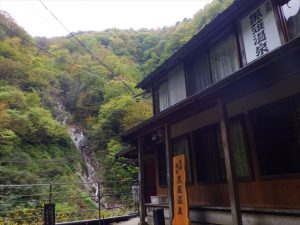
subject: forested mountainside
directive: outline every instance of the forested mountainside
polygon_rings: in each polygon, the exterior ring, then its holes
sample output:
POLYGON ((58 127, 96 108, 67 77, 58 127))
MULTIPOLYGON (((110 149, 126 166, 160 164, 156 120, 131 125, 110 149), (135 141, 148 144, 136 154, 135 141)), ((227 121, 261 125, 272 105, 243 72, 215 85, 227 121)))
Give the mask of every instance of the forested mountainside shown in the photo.
MULTIPOLYGON (((70 137, 70 127, 75 127, 86 135, 89 143, 89 147, 95 155, 100 165, 100 179, 108 181, 136 177, 137 169, 115 161, 114 155, 126 146, 121 142, 119 134, 123 131, 150 117, 152 113, 151 99, 143 98, 138 101, 132 98, 133 94, 128 89, 121 80, 126 82, 136 94, 141 93, 133 87, 158 65, 159 65, 230 4, 233 0, 214 0, 211 4, 196 13, 192 19, 186 19, 173 26, 154 30, 128 30, 110 29, 100 32, 80 32, 73 34, 119 77, 116 77, 93 57, 70 36, 53 38, 33 37, 27 34, 25 30, 17 25, 11 16, 4 12, 0 11, 0 184, 42 183, 49 182, 79 182, 85 172, 85 166, 81 159, 80 155, 70 137), (60 159, 67 162, 59 163, 60 159), (47 164, 42 162, 48 160, 47 164)), ((94 204, 88 198, 74 201, 74 208, 83 207, 87 204, 94 204)), ((27 190, 19 190, 23 194, 27 190)))

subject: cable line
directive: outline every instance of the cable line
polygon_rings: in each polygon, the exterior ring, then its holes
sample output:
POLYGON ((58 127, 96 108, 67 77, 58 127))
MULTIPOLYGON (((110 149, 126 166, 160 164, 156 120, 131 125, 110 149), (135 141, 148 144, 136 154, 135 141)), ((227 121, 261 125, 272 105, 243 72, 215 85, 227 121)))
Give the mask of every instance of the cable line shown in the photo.
MULTIPOLYGON (((61 58, 58 56, 39 46, 26 38, 21 36, 16 32, 9 28, 5 25, 1 23, 0 22, 0 26, 7 31, 10 32, 15 35, 22 39, 24 41, 30 44, 43 52, 44 52, 49 55, 60 60, 61 58)), ((66 60, 67 64, 71 65, 72 66, 80 69, 81 70, 89 73, 96 76, 99 76, 99 74, 94 73, 88 70, 83 68, 83 67, 68 61, 69 60, 66 60)))
POLYGON ((48 159, 50 160, 45 159, 41 159, 27 160, 0 160, 0 166, 3 163, 16 163, 16 164, 20 163, 24 164, 22 163, 46 163, 59 162, 57 163, 64 162, 70 162, 75 160, 72 158, 62 158, 60 159, 48 159))
POLYGON ((84 43, 79 40, 67 27, 52 11, 48 8, 42 0, 39 0, 39 1, 44 7, 54 18, 69 34, 69 36, 70 34, 86 52, 91 55, 93 59, 94 59, 108 71, 111 73, 112 77, 112 78, 116 77, 122 82, 129 92, 131 92, 132 95, 136 95, 134 91, 131 88, 125 81, 124 79, 123 79, 117 74, 105 63, 96 56, 95 55, 90 49, 86 47, 84 43))

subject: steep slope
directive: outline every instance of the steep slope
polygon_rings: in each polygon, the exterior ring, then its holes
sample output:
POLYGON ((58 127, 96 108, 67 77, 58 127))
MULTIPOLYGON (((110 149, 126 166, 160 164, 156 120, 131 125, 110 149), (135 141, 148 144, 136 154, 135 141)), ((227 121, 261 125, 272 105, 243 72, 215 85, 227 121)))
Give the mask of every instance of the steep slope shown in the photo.
MULTIPOLYGON (((0 26, 0 180, 0 184, 23 183, 59 182, 79 182, 84 170, 84 164, 69 135, 66 128, 62 123, 67 116, 67 125, 76 127, 86 135, 89 143, 89 149, 93 151, 101 167, 101 181, 112 181, 135 178, 137 174, 137 169, 115 161, 114 154, 126 147, 119 137, 120 133, 151 116, 152 107, 149 97, 142 98, 137 102, 121 80, 125 81, 135 93, 140 93, 134 87, 143 77, 166 59, 230 4, 233 0, 214 0, 213 3, 201 10, 190 20, 186 19, 173 26, 155 30, 125 30, 111 29, 101 32, 82 32, 75 34, 77 38, 112 70, 119 78, 113 76, 104 66, 100 64, 70 37, 60 37, 48 39, 40 37, 33 38, 17 25, 11 17, 4 12, 0 12, 0 23, 5 26, 0 26), (41 159, 55 160, 47 163, 41 163, 41 159), (54 162, 58 159, 67 160, 63 163, 54 162), (61 111, 57 105, 63 105, 65 109, 61 111), (12 163, 11 160, 24 162, 12 163), (40 47, 35 47, 31 43, 40 47)), ((75 208, 85 208, 92 204, 91 197, 83 200, 77 200, 73 202, 75 208)), ((85 191, 84 187, 78 187, 78 191, 85 191)), ((26 194, 26 190, 19 190, 20 194, 26 194)))

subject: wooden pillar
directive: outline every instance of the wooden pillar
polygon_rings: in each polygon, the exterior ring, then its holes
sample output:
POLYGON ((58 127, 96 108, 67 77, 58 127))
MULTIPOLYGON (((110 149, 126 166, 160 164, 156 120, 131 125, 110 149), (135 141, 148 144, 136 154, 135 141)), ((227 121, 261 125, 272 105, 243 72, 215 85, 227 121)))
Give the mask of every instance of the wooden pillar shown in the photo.
POLYGON ((166 155, 166 159, 167 177, 168 190, 169 206, 169 224, 172 225, 173 215, 173 179, 172 172, 173 174, 172 163, 172 156, 170 139, 170 135, 168 123, 164 125, 165 135, 165 141, 166 155))
POLYGON ((233 154, 231 146, 231 141, 230 130, 227 112, 226 106, 223 104, 221 100, 219 100, 218 103, 218 108, 220 112, 220 118, 221 132, 224 151, 225 160, 226 168, 227 179, 229 195, 233 223, 231 224, 236 225, 242 225, 242 220, 240 208, 239 195, 238 191, 236 175, 234 167, 234 161, 233 154))
POLYGON ((145 207, 144 184, 145 184, 144 179, 144 154, 143 143, 143 139, 139 134, 138 139, 138 152, 139 170, 139 207, 140 221, 139 225, 144 225, 146 224, 145 220, 146 212, 145 207))

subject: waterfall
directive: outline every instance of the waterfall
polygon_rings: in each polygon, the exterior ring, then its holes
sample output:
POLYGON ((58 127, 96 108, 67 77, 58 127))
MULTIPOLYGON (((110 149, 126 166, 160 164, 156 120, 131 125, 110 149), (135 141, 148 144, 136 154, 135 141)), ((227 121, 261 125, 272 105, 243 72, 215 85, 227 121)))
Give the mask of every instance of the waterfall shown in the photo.
POLYGON ((86 166, 86 177, 82 177, 80 178, 84 180, 83 181, 87 180, 89 184, 90 185, 85 185, 87 189, 93 189, 94 199, 97 200, 98 196, 99 190, 97 182, 99 182, 99 165, 96 159, 94 152, 91 150, 87 139, 80 128, 74 124, 68 124, 68 117, 67 115, 69 114, 65 109, 64 105, 58 100, 57 100, 55 105, 54 106, 56 117, 56 118, 61 124, 66 126, 70 135, 70 136, 76 147, 80 153, 82 159, 86 166))
POLYGON ((74 126, 67 126, 71 137, 74 143, 81 154, 82 158, 85 163, 87 171, 87 179, 89 183, 91 183, 92 186, 95 191, 94 190, 94 195, 95 199, 97 199, 99 190, 98 185, 96 182, 98 182, 97 171, 95 168, 99 168, 99 166, 94 153, 90 148, 87 138, 86 138, 81 130, 77 128, 73 125, 74 126))

